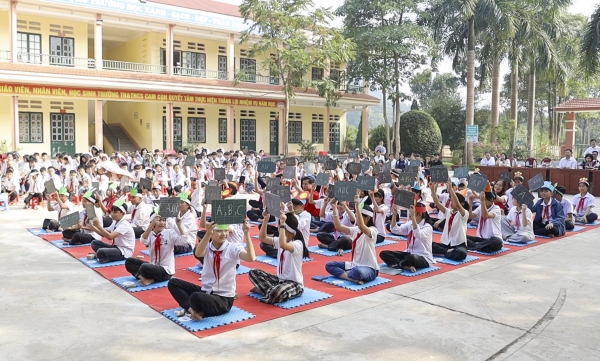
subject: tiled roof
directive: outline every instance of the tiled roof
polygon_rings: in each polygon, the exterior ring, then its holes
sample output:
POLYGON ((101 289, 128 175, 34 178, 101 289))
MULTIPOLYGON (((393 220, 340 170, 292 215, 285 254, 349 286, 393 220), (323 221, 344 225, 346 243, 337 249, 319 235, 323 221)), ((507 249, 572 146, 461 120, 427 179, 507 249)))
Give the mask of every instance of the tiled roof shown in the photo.
POLYGON ((587 98, 585 99, 574 99, 560 104, 554 107, 554 111, 559 112, 585 112, 600 111, 600 98, 587 98))
POLYGON ((237 17, 241 17, 238 6, 237 5, 225 3, 217 1, 209 0, 151 0, 150 2, 160 3, 161 4, 174 6, 196 10, 204 11, 237 17))
MULTIPOLYGON (((277 92, 282 92, 282 86, 257 83, 247 83, 245 82, 234 85, 232 81, 181 76, 168 76, 163 74, 139 73, 122 71, 100 70, 91 69, 36 65, 19 63, 6 63, 0 62, 0 70, 35 73, 82 76, 115 79, 124 79, 142 81, 148 81, 177 84, 204 85, 223 87, 232 87, 249 90, 257 90, 277 92)), ((370 101, 379 101, 378 98, 365 94, 344 93, 342 98, 357 99, 362 99, 370 101)), ((316 90, 301 88, 295 90, 299 94, 317 94, 316 90)))

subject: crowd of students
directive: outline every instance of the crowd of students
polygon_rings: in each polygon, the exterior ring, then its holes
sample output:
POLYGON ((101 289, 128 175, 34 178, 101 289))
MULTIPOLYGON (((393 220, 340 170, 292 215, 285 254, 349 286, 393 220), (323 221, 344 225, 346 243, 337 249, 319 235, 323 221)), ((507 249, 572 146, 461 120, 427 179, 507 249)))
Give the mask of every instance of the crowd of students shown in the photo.
MULTIPOLYGON (((125 268, 144 285, 169 280, 168 289, 181 308, 177 314, 196 320, 225 313, 230 310, 236 297, 236 270, 242 261, 253 262, 258 251, 279 261, 275 275, 255 268, 248 274, 255 293, 262 295, 261 302, 273 304, 300 296, 304 290, 303 261, 309 254, 310 232, 316 233, 317 247, 339 252, 352 251, 347 261, 328 262, 324 268, 331 276, 360 284, 373 281, 379 274, 379 258, 389 267, 413 272, 433 265, 435 255, 458 261, 466 258, 468 250, 494 252, 501 249, 505 241, 524 243, 537 236, 561 236, 576 223, 593 223, 598 217, 593 211, 595 199, 589 192, 589 181, 582 177, 572 204, 564 196, 564 187, 545 182, 541 188, 539 200, 522 205, 511 192, 525 181, 517 171, 512 182, 499 181, 490 183, 479 193, 468 188, 468 179, 450 178, 443 184, 429 182, 423 162, 413 185, 398 185, 398 161, 388 160, 392 181, 385 184, 377 180, 375 189, 357 192, 352 203, 337 201, 329 188, 337 182, 356 178, 346 172, 349 163, 369 159, 365 155, 337 163, 336 170, 327 170, 315 159, 314 173, 305 171, 303 162, 297 162, 294 178, 284 179, 285 161, 276 161, 276 172, 262 175, 254 171, 263 154, 200 150, 194 151, 194 165, 186 166, 187 152, 174 154, 155 152, 152 156, 143 149, 140 153, 107 155, 95 146, 88 153, 73 158, 59 154, 53 163, 45 155, 26 157, 20 165, 11 153, 1 163, 4 174, 3 189, 14 200, 25 195, 25 207, 34 196, 50 210, 57 211, 57 219, 79 211, 79 223, 61 230, 64 242, 72 245, 89 244, 98 261, 102 263, 125 260, 125 268), (250 200, 246 220, 243 224, 214 224, 208 216, 203 187, 214 180, 223 188, 223 199, 239 198, 242 191, 259 194, 259 200, 250 200), (202 264, 202 286, 171 277, 175 274, 175 255, 191 252, 202 264), (281 216, 274 217, 267 213, 263 201, 268 190, 266 178, 279 179, 278 184, 291 187, 292 200, 281 204, 281 216), (168 196, 179 198, 179 211, 176 217, 162 217, 155 201, 168 196), (407 245, 397 250, 376 252, 375 245, 394 235, 407 237, 407 245), (411 191, 415 196, 415 203, 407 209, 397 205, 394 198, 398 190, 411 191), (136 238, 150 250, 150 262, 133 257, 136 238), (251 221, 259 223, 260 251, 255 250, 250 235, 251 221), (329 185, 317 186, 315 180, 317 173, 328 173, 329 185), (58 191, 48 195, 43 184, 52 179, 58 191), (216 168, 224 168, 227 179, 213 179, 216 168), (476 225, 476 236, 466 235, 469 222, 476 225), (433 230, 442 232, 440 243, 433 241, 433 230), (72 201, 81 201, 84 209, 77 208, 72 201), (152 185, 147 190, 141 183, 152 185)), ((363 174, 375 176, 375 159, 363 174)), ((412 154, 410 160, 419 160, 418 155, 412 154)))

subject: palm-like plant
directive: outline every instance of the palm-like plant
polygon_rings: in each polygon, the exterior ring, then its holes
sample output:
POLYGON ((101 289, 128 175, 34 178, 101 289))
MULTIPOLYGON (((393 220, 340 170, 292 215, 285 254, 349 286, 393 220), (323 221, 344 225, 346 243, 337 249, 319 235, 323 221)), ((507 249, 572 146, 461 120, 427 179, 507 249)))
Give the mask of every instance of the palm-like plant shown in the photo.
POLYGON ((580 63, 585 75, 589 77, 596 74, 600 65, 600 3, 590 18, 584 30, 580 45, 580 63))

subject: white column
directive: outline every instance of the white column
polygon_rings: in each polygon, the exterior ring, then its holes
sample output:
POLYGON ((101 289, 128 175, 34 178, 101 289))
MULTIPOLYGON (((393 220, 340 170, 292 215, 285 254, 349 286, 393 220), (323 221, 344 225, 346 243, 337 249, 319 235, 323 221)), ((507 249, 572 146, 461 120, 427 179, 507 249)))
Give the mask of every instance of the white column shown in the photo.
POLYGON ((17 1, 11 0, 9 7, 9 27, 10 35, 9 33, 10 55, 10 62, 13 63, 17 62, 17 1))
MULTIPOLYGON (((173 66, 174 68, 173 57, 173 30, 175 25, 170 23, 167 29, 166 40, 166 68, 167 66, 166 73, 167 75, 172 76, 174 71, 173 66)), ((167 140, 167 144, 169 144, 169 140, 167 140)), ((171 145, 172 143, 172 137, 171 139, 171 145)), ((172 113, 171 118, 172 120, 172 113)))
POLYGON ((174 149, 174 104, 172 103, 168 103, 166 111, 166 149, 174 149))
POLYGON ((103 100, 94 100, 95 112, 95 145, 104 150, 103 141, 103 100))
POLYGON ((96 70, 102 70, 103 66, 103 58, 102 35, 102 27, 103 21, 101 18, 101 14, 96 14, 95 36, 94 37, 94 46, 95 66, 96 70))
POLYGON ((18 96, 11 96, 11 115, 13 122, 13 129, 12 150, 17 150, 19 147, 19 113, 18 100, 18 96))
MULTIPOLYGON (((234 142, 235 134, 235 110, 234 106, 230 106, 227 108, 229 108, 227 113, 228 131, 227 135, 228 137, 228 150, 232 150, 236 149, 235 146, 234 142)), ((241 143, 241 138, 240 141, 241 143)))
POLYGON ((229 38, 227 44, 228 76, 228 80, 233 81, 235 77, 235 40, 234 35, 232 32, 230 35, 229 33, 229 38))

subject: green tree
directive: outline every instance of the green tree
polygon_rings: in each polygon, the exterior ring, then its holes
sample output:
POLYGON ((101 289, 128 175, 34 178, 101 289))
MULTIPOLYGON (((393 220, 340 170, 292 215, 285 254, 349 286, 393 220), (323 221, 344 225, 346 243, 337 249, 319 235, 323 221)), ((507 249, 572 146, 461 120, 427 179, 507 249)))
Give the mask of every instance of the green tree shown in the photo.
POLYGON ((585 28, 581 38, 580 47, 580 64, 586 76, 589 77, 597 75, 598 69, 600 65, 600 4, 598 4, 594 12, 590 18, 585 28))
MULTIPOLYGON (((327 106, 331 106, 339 96, 335 90, 336 80, 326 77, 317 83, 302 84, 302 76, 313 67, 329 69, 329 62, 346 63, 354 57, 354 43, 349 39, 345 39, 339 31, 331 26, 333 15, 328 9, 315 5, 312 0, 243 0, 240 6, 240 13, 249 27, 241 33, 241 43, 250 44, 249 57, 258 58, 261 68, 268 70, 271 77, 280 80, 285 98, 283 146, 283 153, 288 154, 287 140, 289 104, 296 94, 296 87, 303 85, 317 89, 320 95, 326 97, 327 106)), ((235 77, 244 77, 243 72, 235 77)))
MULTIPOLYGON (((388 149, 389 149, 388 145, 386 142, 386 126, 383 124, 369 130, 369 146, 371 150, 374 150, 377 145, 379 145, 379 142, 382 141, 384 142, 384 146, 388 149)), ((390 130, 388 126, 387 132, 388 134, 390 130)))
POLYGON ((424 155, 429 155, 441 151, 442 145, 442 137, 440 129, 434 119, 427 112, 416 110, 412 110, 402 115, 400 119, 400 128, 404 134, 403 149, 406 153, 418 153, 424 155))
POLYGON ((357 138, 359 130, 355 127, 351 125, 347 125, 346 129, 345 144, 346 151, 354 150, 357 146, 357 138))

